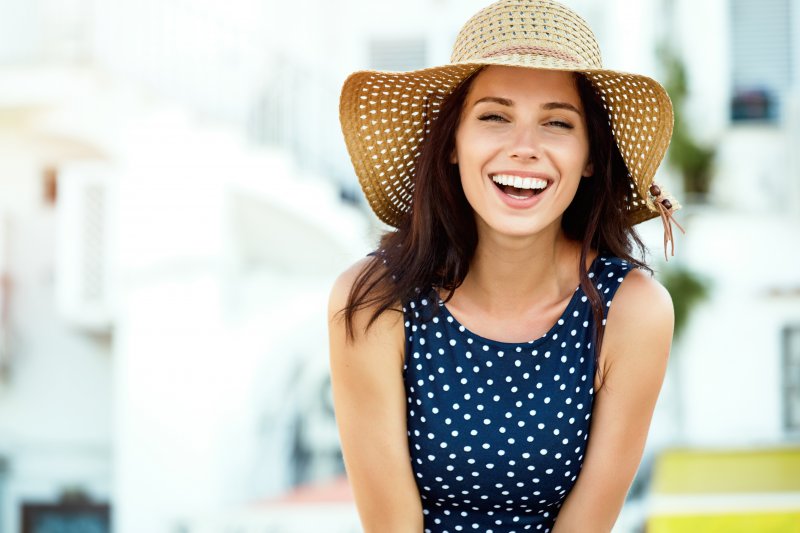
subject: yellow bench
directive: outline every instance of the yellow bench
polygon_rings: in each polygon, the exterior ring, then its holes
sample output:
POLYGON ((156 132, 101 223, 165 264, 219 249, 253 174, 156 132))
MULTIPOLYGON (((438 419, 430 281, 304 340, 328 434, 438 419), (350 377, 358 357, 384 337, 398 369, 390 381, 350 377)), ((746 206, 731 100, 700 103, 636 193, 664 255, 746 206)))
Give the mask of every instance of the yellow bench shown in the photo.
POLYGON ((800 533, 800 448, 776 448, 740 450, 672 450, 662 453, 656 461, 650 490, 647 533, 800 533))

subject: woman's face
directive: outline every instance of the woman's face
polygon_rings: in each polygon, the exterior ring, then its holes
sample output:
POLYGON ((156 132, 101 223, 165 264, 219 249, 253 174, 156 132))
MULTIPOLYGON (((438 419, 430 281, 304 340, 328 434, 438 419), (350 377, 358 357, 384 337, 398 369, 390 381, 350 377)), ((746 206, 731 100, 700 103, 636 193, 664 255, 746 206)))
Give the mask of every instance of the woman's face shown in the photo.
POLYGON ((587 128, 583 108, 573 75, 567 72, 537 70, 513 67, 491 66, 481 71, 474 80, 466 96, 455 138, 455 148, 450 161, 458 164, 463 190, 474 211, 479 234, 492 231, 511 236, 533 235, 548 229, 560 228, 561 217, 573 199, 581 178, 592 174, 587 128))

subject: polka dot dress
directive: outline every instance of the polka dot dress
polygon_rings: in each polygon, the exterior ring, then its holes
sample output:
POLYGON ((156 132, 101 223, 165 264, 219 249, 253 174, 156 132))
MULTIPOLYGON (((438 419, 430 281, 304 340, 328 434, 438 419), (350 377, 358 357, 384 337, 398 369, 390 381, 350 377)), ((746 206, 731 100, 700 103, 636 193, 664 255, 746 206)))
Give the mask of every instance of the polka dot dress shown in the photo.
MULTIPOLYGON (((590 304, 582 289, 577 288, 561 317, 544 336, 528 342, 508 343, 486 339, 469 331, 452 316, 433 289, 421 291, 415 299, 404 303, 406 342, 404 376, 407 399, 407 424, 412 466, 422 501, 425 533, 481 532, 489 533, 550 532, 563 501, 574 484, 581 468, 587 443, 594 391, 595 352, 591 343, 594 323, 590 304)), ((597 257, 588 272, 603 298, 606 313, 614 293, 632 266, 619 258, 597 257)))

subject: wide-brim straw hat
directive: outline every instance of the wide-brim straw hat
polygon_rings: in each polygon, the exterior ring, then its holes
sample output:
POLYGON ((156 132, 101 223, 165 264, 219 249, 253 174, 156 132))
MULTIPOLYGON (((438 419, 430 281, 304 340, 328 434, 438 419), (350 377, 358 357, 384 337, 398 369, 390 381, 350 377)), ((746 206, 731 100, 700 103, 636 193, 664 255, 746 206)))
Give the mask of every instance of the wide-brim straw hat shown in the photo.
POLYGON ((415 164, 420 144, 431 121, 436 119, 438 106, 465 79, 485 65, 498 65, 577 72, 588 78, 601 98, 609 117, 614 138, 627 167, 631 186, 627 202, 631 225, 661 215, 671 239, 671 212, 681 207, 662 187, 654 186, 653 179, 669 145, 674 122, 671 101, 665 89, 656 81, 646 76, 603 68, 599 46, 591 30, 583 19, 565 6, 550 0, 501 0, 488 6, 469 19, 458 34, 449 64, 407 72, 362 71, 351 74, 344 83, 340 101, 340 120, 346 144, 356 173, 369 204, 380 220, 396 228, 411 208, 415 164))

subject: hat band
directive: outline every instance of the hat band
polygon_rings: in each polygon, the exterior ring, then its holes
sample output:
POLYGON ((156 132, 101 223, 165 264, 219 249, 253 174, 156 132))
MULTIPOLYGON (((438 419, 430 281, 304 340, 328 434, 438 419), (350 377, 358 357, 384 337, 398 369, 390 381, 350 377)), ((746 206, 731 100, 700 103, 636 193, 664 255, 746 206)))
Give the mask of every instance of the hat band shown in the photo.
POLYGON ((499 56, 516 54, 517 55, 535 55, 549 57, 565 61, 579 63, 581 62, 579 58, 568 53, 550 48, 535 46, 515 46, 501 49, 484 54, 482 58, 486 59, 499 56))

